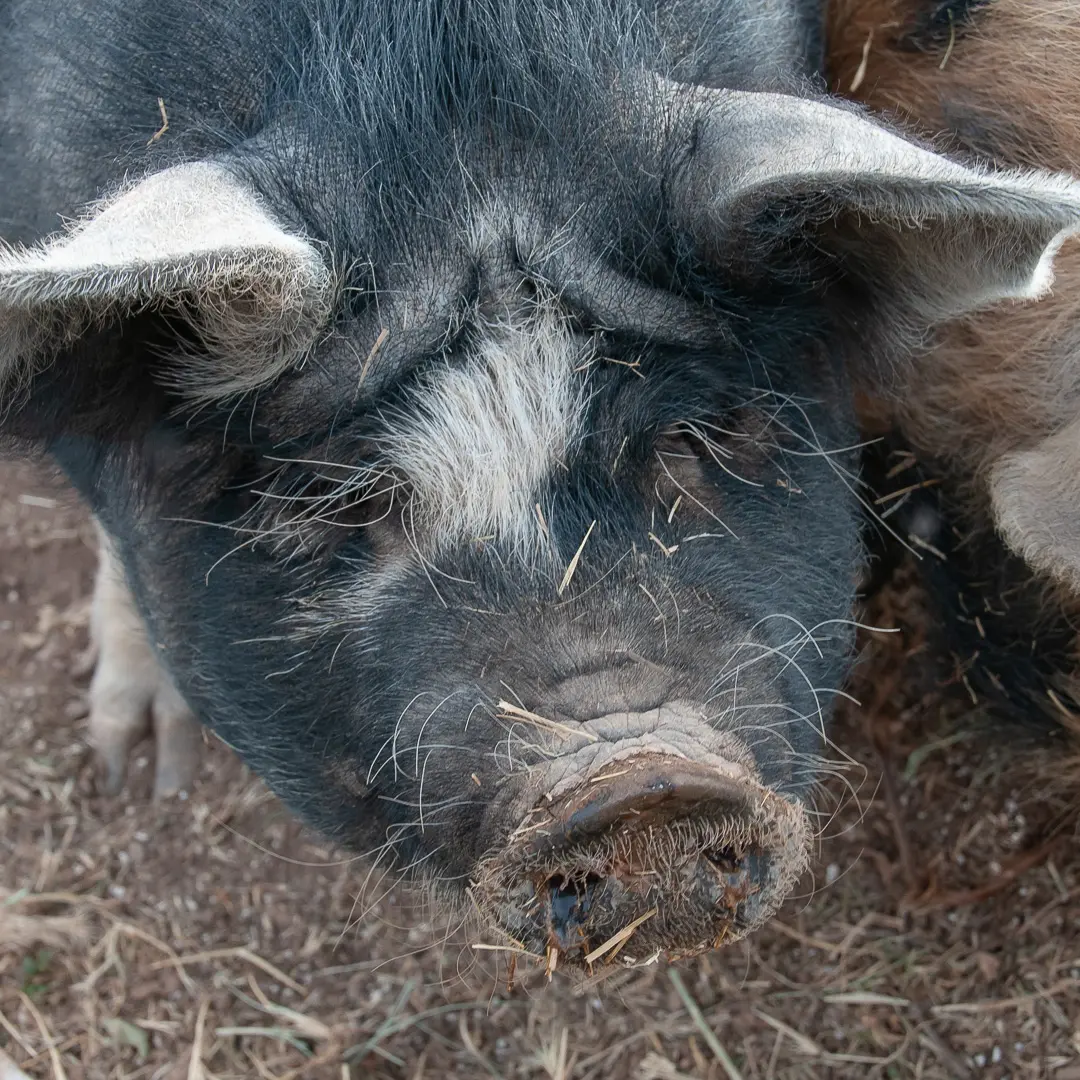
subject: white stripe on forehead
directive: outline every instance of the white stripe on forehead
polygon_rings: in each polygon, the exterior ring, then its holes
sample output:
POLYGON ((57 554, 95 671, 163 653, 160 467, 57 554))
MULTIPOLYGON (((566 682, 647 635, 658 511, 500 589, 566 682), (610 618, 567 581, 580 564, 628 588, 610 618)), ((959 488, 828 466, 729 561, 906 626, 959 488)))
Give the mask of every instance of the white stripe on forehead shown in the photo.
POLYGON ((588 347, 573 335, 551 301, 524 307, 486 324, 468 360, 443 363, 415 393, 411 409, 397 415, 381 441, 388 463, 408 480, 413 492, 412 520, 437 546, 494 537, 524 553, 535 549, 540 533, 534 506, 548 477, 562 465, 581 428, 585 402, 585 374, 581 369, 591 354, 588 347))

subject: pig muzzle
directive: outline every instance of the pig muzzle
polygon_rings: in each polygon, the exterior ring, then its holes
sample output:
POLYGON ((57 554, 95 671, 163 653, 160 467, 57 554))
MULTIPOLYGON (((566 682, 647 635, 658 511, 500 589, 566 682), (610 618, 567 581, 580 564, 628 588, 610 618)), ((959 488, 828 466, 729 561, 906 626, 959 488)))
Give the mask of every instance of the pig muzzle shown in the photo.
POLYGON ((675 703, 644 713, 618 713, 579 725, 587 745, 558 756, 540 774, 540 793, 502 849, 482 861, 472 892, 481 909, 518 947, 558 965, 588 969, 611 962, 629 965, 651 962, 663 953, 673 960, 734 943, 773 916, 808 865, 811 834, 804 806, 760 783, 751 754, 733 733, 715 730, 693 706, 675 703))

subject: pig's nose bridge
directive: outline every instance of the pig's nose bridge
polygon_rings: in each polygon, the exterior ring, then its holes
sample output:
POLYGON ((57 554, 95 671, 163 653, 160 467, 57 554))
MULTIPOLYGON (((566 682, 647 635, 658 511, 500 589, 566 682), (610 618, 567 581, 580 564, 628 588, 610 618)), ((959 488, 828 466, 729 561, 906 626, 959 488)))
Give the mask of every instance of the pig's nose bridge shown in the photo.
POLYGON ((589 348, 571 330, 553 298, 543 297, 482 322, 463 362, 437 364, 414 390, 409 406, 396 415, 381 439, 388 460, 411 484, 414 514, 437 549, 461 543, 493 542, 539 559, 554 548, 542 510, 545 491, 556 483, 585 422, 586 376, 581 366, 589 348))
POLYGON ((595 774, 608 768, 621 768, 618 763, 640 754, 655 754, 704 763, 721 770, 757 776, 757 767, 752 754, 737 733, 715 727, 702 707, 688 701, 669 699, 658 707, 639 711, 622 710, 580 721, 580 738, 560 742, 554 755, 549 758, 535 781, 553 797, 563 794, 567 788, 579 782, 585 773, 595 774))

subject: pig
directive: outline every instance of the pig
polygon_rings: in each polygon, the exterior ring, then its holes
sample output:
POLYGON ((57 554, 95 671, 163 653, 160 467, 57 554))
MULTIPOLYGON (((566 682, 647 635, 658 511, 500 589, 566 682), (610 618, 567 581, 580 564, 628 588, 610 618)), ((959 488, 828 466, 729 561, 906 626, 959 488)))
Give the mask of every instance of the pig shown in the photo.
POLYGON ((853 658, 855 592, 865 556, 854 376, 894 384, 934 326, 993 305, 1032 303, 1052 289, 1054 253, 1080 225, 1080 187, 1066 172, 963 164, 825 90, 820 6, 799 0, 482 0, 257 0, 203 6, 164 0, 4 0, 1 45, 0 435, 7 453, 47 455, 88 503, 103 537, 93 619, 97 655, 90 730, 117 788, 132 744, 153 726, 159 794, 191 784, 201 723, 218 733, 312 827, 476 916, 478 933, 570 969, 692 955, 740 939, 771 917, 807 866, 815 832, 813 795, 830 757, 829 715, 853 658))
MULTIPOLYGON (((1057 285, 1044 303, 972 313, 939 327, 891 394, 874 385, 860 396, 860 417, 866 437, 884 437, 894 456, 879 455, 878 477, 904 455, 911 465, 893 479, 893 487, 929 482, 892 519, 901 535, 912 528, 939 553, 921 560, 949 647, 957 658, 968 692, 1000 713, 1030 723, 1062 744, 1062 771, 1075 803, 1080 757, 1074 740, 1080 703, 1077 627, 1080 623, 1080 286, 1080 248, 1069 242, 1056 258, 1057 285)), ((1059 0, 869 0, 831 0, 828 11, 828 77, 833 89, 969 158, 1004 165, 1074 170, 1080 158, 1080 102, 1072 85, 1080 50, 1080 9, 1059 0)))

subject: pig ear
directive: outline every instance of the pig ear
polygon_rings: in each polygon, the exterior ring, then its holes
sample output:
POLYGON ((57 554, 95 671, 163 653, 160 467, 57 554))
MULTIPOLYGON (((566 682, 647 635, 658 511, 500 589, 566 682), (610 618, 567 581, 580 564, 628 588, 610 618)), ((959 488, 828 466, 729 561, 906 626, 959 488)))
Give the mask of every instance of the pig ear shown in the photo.
POLYGON ((1080 420, 1076 420, 1055 434, 1046 438, 1032 449, 1008 454, 997 462, 991 473, 991 497, 995 519, 1007 543, 1032 566, 1048 574, 1080 596, 1080 420))
POLYGON ((763 262, 765 253, 800 231, 832 257, 853 301, 848 308, 848 323, 864 347, 893 354, 918 342, 930 326, 1004 299, 1040 297, 1053 284, 1052 260, 1063 239, 1080 228, 1080 185, 1061 175, 1024 171, 995 172, 964 167, 889 131, 846 106, 765 93, 713 91, 698 99, 697 123, 678 199, 690 229, 706 209, 705 243, 711 245, 713 258, 763 262))
POLYGON ((267 382, 298 358, 326 316, 330 277, 326 266, 311 243, 289 233, 271 218, 252 191, 219 164, 195 163, 177 166, 148 177, 102 205, 63 234, 36 247, 0 250, 0 406, 5 403, 85 332, 150 308, 180 315, 191 326, 203 346, 182 358, 170 376, 184 394, 203 400, 253 388, 267 382))

